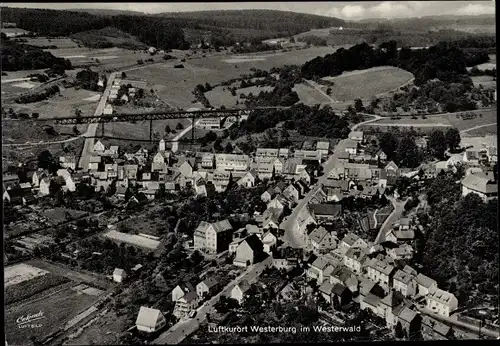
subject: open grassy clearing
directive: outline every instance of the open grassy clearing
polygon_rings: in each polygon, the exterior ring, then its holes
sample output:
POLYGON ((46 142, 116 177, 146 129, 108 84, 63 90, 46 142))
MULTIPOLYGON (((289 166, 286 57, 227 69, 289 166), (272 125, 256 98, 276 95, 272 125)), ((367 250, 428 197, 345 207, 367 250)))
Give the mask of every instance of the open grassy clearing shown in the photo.
POLYGON ((461 118, 457 118, 457 113, 449 114, 445 115, 445 117, 450 123, 461 131, 477 126, 485 124, 491 124, 497 122, 497 111, 496 107, 491 109, 479 109, 470 112, 479 115, 475 118, 466 120, 462 120, 461 118))
POLYGON ((44 210, 40 215, 48 219, 49 222, 55 225, 70 219, 75 219, 82 216, 86 214, 86 212, 63 208, 53 208, 55 209, 44 210))
POLYGON ((481 85, 486 88, 496 88, 496 82, 493 77, 487 76, 473 76, 471 78, 473 82, 475 87, 477 87, 480 85, 481 85))
MULTIPOLYGON (((330 87, 332 91, 330 97, 335 100, 340 101, 354 100, 355 98, 370 99, 376 95, 383 94, 398 88, 411 80, 413 76, 411 73, 398 68, 388 66, 386 67, 379 67, 357 71, 351 71, 336 77, 326 77, 322 79, 332 81, 336 84, 330 87)), ((322 90, 326 92, 327 86, 321 86, 322 90)))
POLYGON ((101 345, 109 345, 118 344, 117 338, 125 329, 130 327, 130 325, 126 325, 127 321, 126 315, 118 316, 112 310, 103 316, 94 323, 84 330, 81 334, 74 338, 65 342, 66 345, 88 345, 92 344, 101 345), (106 329, 106 333, 101 332, 106 329))
POLYGON ((245 99, 240 98, 240 94, 249 95, 251 92, 254 96, 258 94, 262 91, 271 91, 273 88, 269 86, 253 86, 245 88, 239 89, 236 92, 236 96, 233 96, 230 91, 225 88, 227 87, 218 86, 210 91, 205 93, 205 95, 210 102, 212 106, 217 107, 223 106, 228 107, 243 107, 245 99))
POLYGON ((90 46, 94 46, 100 42, 108 42, 112 43, 116 47, 122 47, 128 49, 144 49, 148 47, 144 43, 140 42, 137 38, 118 29, 113 27, 106 27, 99 30, 92 30, 81 32, 71 35, 72 38, 83 44, 90 46))
POLYGON ((490 125, 488 126, 487 126, 472 130, 465 133, 461 134, 462 137, 466 136, 467 137, 479 137, 493 135, 491 134, 497 135, 498 131, 497 130, 497 125, 490 125))
POLYGON ((83 310, 87 308, 98 299, 94 296, 80 293, 69 288, 57 293, 29 304, 22 305, 13 305, 12 308, 6 310, 5 317, 5 322, 6 340, 11 345, 25 345, 29 343, 30 337, 34 336, 39 340, 44 338, 60 329, 63 325, 74 317, 83 310), (32 323, 38 324, 42 326, 38 328, 24 328, 20 329, 16 321, 19 317, 43 311, 43 318, 32 323))
POLYGON ((476 136, 462 136, 460 145, 463 147, 472 147, 476 149, 479 149, 490 146, 498 146, 497 137, 497 135, 493 135, 489 134, 490 135, 480 136, 482 135, 476 136))

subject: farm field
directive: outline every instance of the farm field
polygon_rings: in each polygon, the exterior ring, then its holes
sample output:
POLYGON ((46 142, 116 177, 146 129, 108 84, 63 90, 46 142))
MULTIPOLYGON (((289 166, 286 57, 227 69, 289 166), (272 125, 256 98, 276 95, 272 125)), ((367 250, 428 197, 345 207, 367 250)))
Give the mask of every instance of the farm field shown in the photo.
POLYGON ((308 49, 298 50, 289 52, 267 53, 239 55, 217 55, 204 58, 192 58, 183 63, 184 68, 173 68, 174 63, 149 66, 139 70, 131 71, 126 74, 128 78, 146 81, 154 86, 161 98, 175 107, 186 108, 192 107, 192 103, 194 99, 193 90, 199 84, 209 83, 213 86, 233 78, 237 78, 245 73, 249 73, 251 68, 256 68, 267 70, 273 67, 281 67, 285 65, 300 64, 317 56, 323 56, 334 51, 329 47, 316 47, 308 49), (229 63, 224 60, 239 58, 241 62, 236 63, 229 63))
POLYGON ((76 291, 68 287, 60 291, 44 298, 21 305, 16 305, 6 309, 5 316, 5 323, 6 339, 9 345, 25 345, 29 343, 30 337, 34 336, 37 340, 41 340, 60 329, 66 323, 91 305, 97 300, 96 296, 76 291), (33 322, 34 326, 41 326, 32 328, 29 324, 24 328, 19 328, 16 320, 21 316, 25 316, 29 314, 34 314, 42 312, 42 318, 33 322))
MULTIPOLYGON (((344 102, 348 100, 353 100, 360 97, 363 100, 369 100, 376 95, 383 94, 399 88, 401 86, 410 81, 414 77, 411 73, 398 68, 388 66, 386 67, 379 67, 356 71, 351 71, 335 77, 325 77, 322 79, 334 82, 336 84, 330 87, 332 91, 330 97, 335 100, 344 102)), ((326 86, 320 86, 325 93, 327 88, 326 86)))

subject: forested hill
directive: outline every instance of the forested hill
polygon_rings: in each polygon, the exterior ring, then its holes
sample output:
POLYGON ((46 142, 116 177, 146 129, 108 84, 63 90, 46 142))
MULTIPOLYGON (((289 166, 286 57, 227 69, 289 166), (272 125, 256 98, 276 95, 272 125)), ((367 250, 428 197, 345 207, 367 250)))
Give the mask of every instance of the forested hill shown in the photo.
POLYGON ((215 26, 221 28, 237 28, 283 32, 294 34, 308 31, 315 28, 323 28, 347 25, 345 21, 337 18, 285 11, 267 10, 227 10, 225 11, 204 11, 171 13, 162 13, 154 16, 169 18, 195 20, 200 24, 215 26))
POLYGON ((76 33, 93 30, 98 30, 108 27, 114 27, 134 36, 144 43, 162 48, 184 48, 188 46, 182 29, 207 29, 212 31, 214 38, 222 45, 230 45, 239 39, 232 30, 240 31, 238 36, 245 40, 270 38, 282 35, 292 35, 315 28, 322 28, 345 25, 345 21, 335 18, 290 12, 259 10, 229 11, 213 11, 174 13, 167 13, 155 15, 148 15, 137 12, 127 12, 123 15, 119 12, 109 11, 70 11, 39 9, 13 8, 3 7, 2 12, 2 21, 16 23, 18 27, 43 36, 69 36, 76 33))

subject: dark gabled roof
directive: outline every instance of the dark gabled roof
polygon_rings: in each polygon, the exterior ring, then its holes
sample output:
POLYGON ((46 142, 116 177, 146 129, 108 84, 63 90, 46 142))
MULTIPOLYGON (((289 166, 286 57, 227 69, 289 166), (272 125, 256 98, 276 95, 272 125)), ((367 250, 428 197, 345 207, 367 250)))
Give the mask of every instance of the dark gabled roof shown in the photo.
POLYGON ((339 204, 311 204, 310 203, 309 208, 316 215, 322 215, 335 216, 333 217, 339 216, 342 212, 342 206, 339 204))
POLYGON ((339 283, 336 283, 332 288, 331 293, 339 296, 343 294, 348 288, 345 286, 339 283))
POLYGON ((246 241, 247 243, 253 251, 258 253, 263 251, 263 244, 255 233, 245 239, 245 243, 246 241))

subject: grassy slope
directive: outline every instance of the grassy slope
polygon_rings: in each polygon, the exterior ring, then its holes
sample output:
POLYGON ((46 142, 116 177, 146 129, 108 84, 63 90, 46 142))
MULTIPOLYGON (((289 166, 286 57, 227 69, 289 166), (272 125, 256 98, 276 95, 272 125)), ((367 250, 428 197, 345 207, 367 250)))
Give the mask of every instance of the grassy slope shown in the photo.
POLYGON ((82 42, 85 45, 91 47, 95 46, 99 42, 110 42, 113 46, 122 48, 135 49, 141 49, 146 48, 146 45, 141 42, 133 36, 113 27, 108 27, 98 30, 93 30, 81 32, 71 35, 70 37, 77 40, 82 42))

